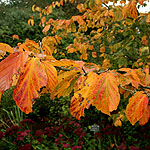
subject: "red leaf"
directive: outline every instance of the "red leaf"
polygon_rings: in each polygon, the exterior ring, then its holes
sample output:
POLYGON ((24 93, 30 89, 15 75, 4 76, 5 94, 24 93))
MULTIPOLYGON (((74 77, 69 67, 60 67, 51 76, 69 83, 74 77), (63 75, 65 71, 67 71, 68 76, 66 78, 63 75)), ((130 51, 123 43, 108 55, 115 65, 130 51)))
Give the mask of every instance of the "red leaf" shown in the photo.
POLYGON ((23 67, 26 62, 28 58, 28 54, 30 53, 27 52, 18 52, 10 54, 7 58, 0 62, 0 91, 2 92, 8 89, 8 87, 9 89, 12 83, 12 75, 16 73, 17 73, 18 69, 21 67, 23 67))

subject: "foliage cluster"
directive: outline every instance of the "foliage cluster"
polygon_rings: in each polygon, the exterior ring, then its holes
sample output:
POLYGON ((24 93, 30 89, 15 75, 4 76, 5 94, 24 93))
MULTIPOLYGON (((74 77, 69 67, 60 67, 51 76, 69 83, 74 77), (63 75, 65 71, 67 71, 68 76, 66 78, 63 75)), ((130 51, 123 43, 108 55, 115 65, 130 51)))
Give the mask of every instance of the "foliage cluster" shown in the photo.
MULTIPOLYGON (((123 121, 129 120, 131 124, 136 126, 138 121, 141 126, 145 124, 149 121, 150 115, 149 97, 150 91, 150 75, 149 71, 150 49, 150 14, 138 14, 136 7, 137 1, 133 0, 124 6, 115 7, 107 5, 107 1, 104 2, 95 0, 88 0, 83 4, 81 3, 77 5, 79 11, 78 15, 65 18, 56 19, 51 16, 54 11, 62 7, 66 4, 75 3, 77 1, 65 1, 61 0, 60 2, 55 2, 43 9, 35 5, 32 6, 32 11, 40 14, 40 24, 43 28, 44 38, 39 41, 26 40, 22 43, 18 43, 15 48, 3 43, 0 43, 1 50, 11 54, 0 63, 0 90, 1 94, 11 86, 15 86, 13 98, 21 110, 27 114, 32 112, 36 114, 43 115, 39 111, 35 101, 41 96, 40 102, 43 99, 47 101, 47 97, 42 97, 43 94, 50 93, 50 99, 55 99, 53 102, 49 101, 45 104, 50 104, 44 114, 49 113, 56 109, 50 105, 56 105, 57 99, 61 100, 60 107, 52 116, 54 117, 61 116, 65 116, 65 113, 59 113, 65 110, 68 116, 68 107, 69 101, 67 96, 71 97, 70 108, 71 115, 79 119, 88 113, 86 109, 95 112, 94 105, 97 110, 109 116, 115 126, 121 126, 123 121), (67 97, 66 99, 61 99, 61 97, 67 97)), ((30 29, 37 22, 32 16, 28 21, 30 29)), ((117 146, 124 146, 125 142, 122 140, 117 146)), ((42 109, 46 105, 41 102, 42 109)), ((141 1, 138 2, 143 5, 141 1)))

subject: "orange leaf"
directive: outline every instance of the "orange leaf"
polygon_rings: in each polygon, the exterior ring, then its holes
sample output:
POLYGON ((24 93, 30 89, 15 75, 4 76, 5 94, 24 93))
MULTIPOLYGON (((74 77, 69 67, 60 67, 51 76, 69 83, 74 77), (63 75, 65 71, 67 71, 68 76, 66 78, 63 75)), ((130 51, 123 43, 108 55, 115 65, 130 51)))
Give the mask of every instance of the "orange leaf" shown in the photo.
POLYGON ((33 19, 29 19, 28 22, 29 27, 30 25, 33 26, 34 24, 34 20, 33 19))
POLYGON ((129 14, 132 18, 136 19, 138 15, 137 8, 136 9, 136 4, 137 4, 135 0, 131 0, 133 1, 130 1, 128 11, 129 9, 129 14))
POLYGON ((125 5, 122 9, 122 14, 123 18, 126 18, 127 16, 127 12, 129 8, 129 4, 125 5))
POLYGON ((136 92, 134 96, 132 96, 129 100, 129 104, 127 106, 126 111, 126 115, 128 119, 131 123, 133 125, 138 121, 140 120, 138 119, 141 119, 144 113, 144 112, 148 105, 148 100, 149 102, 147 95, 142 93, 144 92, 143 91, 139 91, 137 92, 136 92))
POLYGON ((97 53, 96 52, 92 52, 92 57, 95 58, 97 57, 97 53))
POLYGON ((47 86, 49 87, 50 91, 54 91, 56 87, 58 79, 57 78, 57 72, 54 66, 51 65, 48 61, 44 61, 43 63, 45 67, 46 72, 48 81, 47 82, 47 86))
POLYGON ((3 93, 0 91, 0 104, 1 102, 1 97, 3 93))
POLYGON ((148 13, 146 20, 147 23, 150 23, 150 13, 148 13))
POLYGON ((11 53, 15 52, 14 51, 12 47, 7 44, 3 43, 0 43, 0 50, 5 51, 11 53))
POLYGON ((12 75, 16 73, 17 73, 18 69, 21 67, 23 67, 26 62, 28 58, 28 54, 30 53, 27 52, 18 52, 10 54, 6 59, 5 59, 0 62, 0 91, 2 92, 8 89, 8 87, 9 89, 12 83, 12 75))
POLYGON ((93 97, 93 101, 92 105, 94 105, 97 109, 102 111, 104 113, 110 115, 110 112, 117 109, 118 106, 120 101, 120 96, 119 92, 118 85, 117 81, 112 71, 108 71, 110 72, 101 73, 98 78, 94 79, 96 80, 96 84, 93 87, 93 91, 92 93, 93 97))
POLYGON ((41 88, 47 85, 47 76, 45 72, 45 70, 43 64, 39 61, 41 60, 37 58, 33 58, 29 61, 28 61, 24 67, 24 71, 22 73, 19 78, 19 80, 17 84, 13 94, 13 98, 18 106, 23 112, 27 114, 31 112, 32 112, 32 104, 33 104, 35 99, 39 97, 40 95, 39 93, 41 88))
POLYGON ((120 68, 122 69, 119 69, 119 71, 124 71, 128 73, 126 74, 124 74, 124 75, 126 79, 126 81, 127 79, 129 84, 130 81, 129 79, 131 79, 132 86, 133 86, 138 89, 139 84, 142 84, 138 75, 139 70, 137 69, 124 68, 120 68))
POLYGON ((80 83, 82 79, 82 83, 78 84, 75 85, 78 86, 74 88, 76 88, 74 95, 71 100, 70 111, 71 111, 71 115, 75 117, 79 120, 81 116, 84 116, 84 110, 85 108, 88 109, 92 102, 93 101, 91 97, 92 96, 91 93, 93 86, 94 81, 95 83, 95 79, 99 76, 96 73, 92 72, 90 72, 86 78, 83 76, 80 77, 77 81, 76 83, 78 83, 78 80, 79 80, 80 83))
POLYGON ((42 31, 43 32, 47 32, 50 28, 50 24, 49 24, 47 25, 46 25, 42 31))
POLYGON ((147 106, 142 117, 139 121, 140 126, 141 125, 145 125, 148 121, 150 117, 150 106, 147 106))
POLYGON ((144 3, 142 3, 146 0, 138 0, 138 1, 140 5, 144 5, 144 3))
POLYGON ((19 38, 19 36, 14 34, 15 35, 12 35, 13 40, 16 39, 18 40, 19 38))

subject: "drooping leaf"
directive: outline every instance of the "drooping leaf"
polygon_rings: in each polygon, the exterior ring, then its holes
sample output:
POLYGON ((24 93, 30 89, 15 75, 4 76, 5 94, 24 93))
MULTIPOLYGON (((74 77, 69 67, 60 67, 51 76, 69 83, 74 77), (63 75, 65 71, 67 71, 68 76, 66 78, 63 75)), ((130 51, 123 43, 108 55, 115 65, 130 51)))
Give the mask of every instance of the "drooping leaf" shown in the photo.
POLYGON ((110 112, 117 109, 118 106, 120 101, 120 96, 118 88, 118 84, 117 80, 114 75, 112 70, 108 72, 105 72, 100 74, 95 80, 97 81, 94 87, 93 88, 92 94, 93 96, 93 101, 92 105, 94 105, 97 109, 102 111, 104 113, 110 115, 110 112))
POLYGON ((88 109, 90 105, 91 105, 93 101, 91 97, 92 95, 91 96, 92 88, 94 87, 92 87, 95 81, 95 79, 99 76, 96 73, 92 72, 91 72, 86 76, 88 77, 83 76, 79 76, 81 77, 75 82, 77 83, 74 95, 71 100, 70 111, 71 111, 71 115, 75 117, 79 120, 81 116, 84 116, 84 110, 85 108, 88 109), (78 81, 79 79, 79 83, 78 81))
POLYGON ((12 83, 12 75, 16 73, 17 73, 18 69, 21 67, 23 67, 26 62, 28 58, 28 54, 30 53, 27 52, 18 52, 10 54, 6 59, 5 59, 0 62, 0 91, 2 91, 2 92, 8 89, 8 87, 9 89, 12 83))
POLYGON ((140 83, 141 84, 142 84, 140 80, 140 77, 138 75, 139 70, 137 69, 124 68, 120 68, 122 69, 119 69, 119 71, 124 71, 128 73, 126 74, 124 74, 124 79, 126 79, 127 83, 130 83, 131 81, 132 86, 133 86, 138 89, 140 83))
POLYGON ((149 104, 146 108, 142 117, 139 121, 140 126, 141 125, 145 125, 149 120, 150 116, 150 108, 149 104))
POLYGON ((57 72, 54 66, 51 65, 48 61, 44 61, 43 63, 45 67, 46 72, 48 81, 47 82, 47 86, 49 87, 50 91, 56 90, 55 89, 58 81, 57 72))
POLYGON ((55 90, 53 95, 58 97, 59 98, 61 96, 65 96, 69 95, 72 91, 73 89, 72 84, 74 83, 75 85, 74 80, 76 80, 78 78, 80 71, 78 70, 69 70, 71 71, 67 71, 62 73, 58 76, 58 82, 56 92, 55 90), (70 91, 68 89, 69 87, 70 91))
POLYGON ((138 121, 140 120, 138 119, 141 119, 144 113, 144 112, 148 105, 148 100, 149 102, 147 95, 142 92, 144 91, 139 91, 135 93, 136 94, 132 96, 129 100, 129 104, 127 106, 126 111, 126 115, 128 119, 131 123, 133 125, 138 121))
POLYGON ((129 15, 134 19, 136 19, 138 15, 137 8, 136 9, 136 4, 137 4, 135 0, 131 0, 129 4, 128 11, 129 9, 129 15))
POLYGON ((3 51, 7 52, 12 53, 14 52, 13 48, 7 44, 3 43, 0 43, 0 50, 3 51))
POLYGON ((28 61, 24 67, 24 69, 22 73, 19 78, 19 80, 17 84, 13 94, 13 98, 18 106, 23 112, 27 114, 31 112, 32 112, 32 105, 34 102, 34 100, 40 96, 39 92, 41 88, 47 85, 47 76, 45 72, 45 69, 43 65, 38 58, 32 58, 32 59, 28 61))

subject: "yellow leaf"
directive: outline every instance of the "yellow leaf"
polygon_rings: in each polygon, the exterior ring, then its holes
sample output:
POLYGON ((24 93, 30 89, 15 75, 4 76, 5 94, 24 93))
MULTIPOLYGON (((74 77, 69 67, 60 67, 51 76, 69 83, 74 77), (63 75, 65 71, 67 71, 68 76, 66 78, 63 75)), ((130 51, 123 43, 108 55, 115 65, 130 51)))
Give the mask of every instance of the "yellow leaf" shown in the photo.
POLYGON ((48 6, 46 10, 47 14, 48 15, 52 13, 52 5, 51 5, 49 6, 48 6))
POLYGON ((3 51, 7 52, 12 53, 14 52, 13 48, 7 44, 3 43, 0 43, 0 50, 3 51))
POLYGON ((46 73, 47 75, 47 81, 48 79, 47 83, 47 87, 49 87, 50 91, 54 91, 56 87, 58 80, 56 68, 49 63, 48 61, 43 61, 45 62, 41 62, 44 64, 46 73))
POLYGON ((34 24, 34 20, 33 19, 29 19, 28 22, 29 27, 30 25, 33 26, 34 24))
POLYGON ((92 102, 93 101, 91 97, 91 94, 94 82, 98 75, 96 73, 92 72, 90 72, 87 77, 83 76, 82 76, 78 79, 76 83, 76 87, 75 87, 76 89, 74 93, 74 95, 71 100, 70 111, 71 111, 71 115, 75 117, 79 120, 81 116, 84 116, 84 110, 85 108, 88 109, 92 102))
POLYGON ((119 126, 120 128, 122 125, 122 124, 121 120, 117 118, 114 123, 114 126, 117 127, 119 126))
POLYGON ((32 7, 32 11, 35 12, 35 7, 36 7, 35 3, 32 7))

